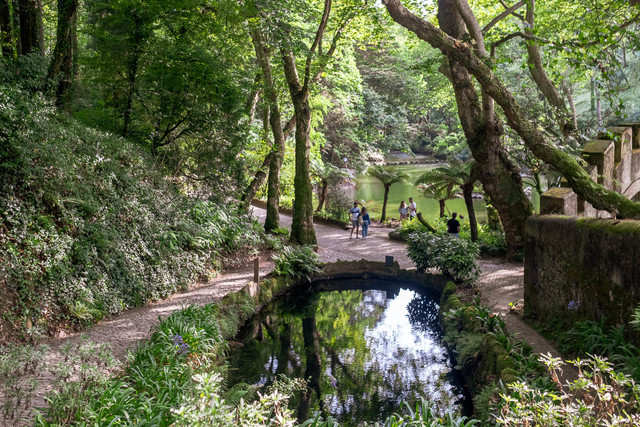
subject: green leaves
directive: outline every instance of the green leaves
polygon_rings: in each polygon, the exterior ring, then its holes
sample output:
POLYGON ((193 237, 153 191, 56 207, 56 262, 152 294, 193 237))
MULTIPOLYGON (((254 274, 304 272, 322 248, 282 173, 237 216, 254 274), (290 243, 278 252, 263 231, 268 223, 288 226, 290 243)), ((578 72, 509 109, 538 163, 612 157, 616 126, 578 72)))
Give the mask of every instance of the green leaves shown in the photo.
POLYGON ((275 263, 275 272, 279 275, 310 281, 313 275, 321 271, 319 257, 310 246, 285 246, 280 253, 273 258, 275 263))
POLYGON ((399 169, 395 168, 376 165, 369 168, 368 174, 381 181, 382 185, 389 186, 395 183, 403 181, 408 178, 408 175, 399 169))
POLYGON ((414 263, 420 272, 431 268, 437 268, 444 274, 450 275, 455 280, 461 282, 472 282, 476 280, 479 274, 479 269, 476 263, 476 259, 479 255, 479 248, 475 243, 449 235, 441 235, 423 232, 417 232, 409 235, 408 242, 408 256, 414 263))

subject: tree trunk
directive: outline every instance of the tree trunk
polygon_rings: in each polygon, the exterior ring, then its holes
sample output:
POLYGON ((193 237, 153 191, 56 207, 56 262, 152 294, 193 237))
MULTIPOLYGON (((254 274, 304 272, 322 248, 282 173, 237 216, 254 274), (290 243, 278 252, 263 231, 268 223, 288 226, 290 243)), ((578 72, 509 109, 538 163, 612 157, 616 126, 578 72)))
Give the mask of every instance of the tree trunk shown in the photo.
MULTIPOLYGON (((533 38, 526 40, 529 70, 532 78, 540 91, 553 108, 554 112, 562 129, 565 134, 575 130, 573 127, 573 120, 559 91, 548 76, 544 68, 539 46, 533 38)), ((535 21, 535 0, 527 0, 526 20, 527 22, 524 29, 525 34, 532 36, 534 35, 535 21)))
POLYGON ((317 241, 313 224, 313 192, 311 183, 309 162, 310 154, 310 131, 311 109, 309 103, 309 92, 308 87, 302 86, 299 81, 295 58, 292 52, 283 50, 282 52, 285 74, 294 108, 296 121, 295 142, 295 167, 293 215, 290 239, 293 243, 315 245, 317 241))
POLYGON ((446 206, 446 200, 444 199, 440 199, 438 200, 439 204, 439 217, 442 218, 446 216, 445 210, 446 206))
POLYGON ((42 13, 42 5, 41 0, 19 0, 20 43, 20 54, 23 55, 34 53, 44 54, 44 35, 42 13))
POLYGON ((11 7, 12 3, 11 0, 2 0, 0 3, 0 45, 1 49, 0 51, 3 57, 10 58, 14 56, 13 41, 13 36, 12 13, 11 7))
MULTIPOLYGON (((521 178, 518 169, 510 160, 502 145, 503 125, 494 112, 493 99, 487 94, 483 92, 482 105, 474 86, 471 76, 463 65, 454 56, 449 55, 450 72, 448 74, 454 88, 460 120, 471 152, 478 165, 477 170, 478 178, 496 206, 505 225, 505 233, 510 255, 514 255, 524 246, 524 238, 525 222, 532 212, 531 206, 523 190, 521 178)), ((464 34, 464 23, 455 6, 455 0, 439 0, 438 18, 442 29, 454 38, 462 38, 464 34)), ((441 216, 444 216, 444 201, 440 201, 441 216)))
POLYGON ((69 107, 70 97, 70 91, 72 86, 74 73, 74 63, 73 65, 74 52, 73 48, 75 43, 73 38, 76 33, 78 0, 58 0, 58 19, 56 37, 56 42, 48 74, 49 81, 59 78, 56 93, 56 102, 58 106, 65 108, 69 107))
POLYGON ((265 158, 261 166, 255 174, 254 177, 244 192, 241 198, 241 210, 246 212, 251 204, 261 186, 263 185, 267 177, 265 170, 269 165, 271 161, 271 157, 273 156, 273 152, 270 152, 265 158))
POLYGON ((130 131, 133 102, 136 87, 137 77, 139 58, 137 54, 134 54, 134 56, 129 63, 127 69, 127 98, 125 108, 123 114, 123 128, 122 133, 123 137, 127 137, 130 131))
POLYGON ((316 209, 316 212, 321 212, 324 206, 326 200, 328 189, 328 182, 326 179, 322 179, 320 195, 318 205, 316 209))
POLYGON ((386 211, 388 199, 388 197, 390 189, 390 185, 385 184, 384 187, 384 192, 383 203, 382 212, 380 220, 381 224, 382 223, 386 220, 386 211))
POLYGON ((640 204, 630 201, 622 195, 593 182, 590 176, 572 155, 565 153, 546 141, 545 136, 536 124, 525 118, 520 106, 511 93, 495 75, 488 64, 474 53, 470 45, 449 37, 429 22, 419 18, 406 9, 399 0, 382 0, 394 20, 412 31, 420 38, 450 57, 454 58, 472 73, 484 90, 501 106, 510 127, 519 134, 525 144, 537 158, 552 166, 564 176, 573 190, 583 199, 592 204, 596 209, 606 210, 615 215, 626 218, 640 218, 640 204))
POLYGON ((280 173, 281 167, 284 159, 285 151, 285 137, 281 121, 281 115, 278 103, 278 97, 273 81, 269 50, 265 44, 262 35, 258 29, 252 28, 251 33, 258 61, 262 70, 265 96, 270 110, 269 121, 274 140, 273 149, 273 155, 270 160, 268 182, 267 212, 264 226, 266 233, 279 228, 280 173))
POLYGON ((475 242, 478 240, 478 229, 477 222, 473 200, 473 183, 467 183, 462 186, 463 194, 468 215, 470 227, 471 236, 471 240, 475 242))

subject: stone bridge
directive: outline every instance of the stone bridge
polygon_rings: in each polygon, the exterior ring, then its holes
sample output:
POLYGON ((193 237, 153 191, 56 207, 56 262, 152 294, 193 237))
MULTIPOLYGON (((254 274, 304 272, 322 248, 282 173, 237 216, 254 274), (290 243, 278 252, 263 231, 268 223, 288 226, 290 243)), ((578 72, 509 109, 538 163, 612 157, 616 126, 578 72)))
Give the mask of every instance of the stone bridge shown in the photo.
MULTIPOLYGON (((608 133, 600 135, 600 139, 592 140, 583 147, 582 157, 587 163, 587 172, 591 174, 593 180, 603 185, 608 189, 617 191, 630 199, 637 200, 640 196, 640 122, 635 123, 622 123, 617 126, 608 128, 608 133)), ((558 214, 570 216, 579 216, 595 218, 611 218, 611 214, 605 211, 599 211, 575 194, 571 188, 563 187, 550 188, 541 197, 540 211, 542 215, 551 214, 558 214)))

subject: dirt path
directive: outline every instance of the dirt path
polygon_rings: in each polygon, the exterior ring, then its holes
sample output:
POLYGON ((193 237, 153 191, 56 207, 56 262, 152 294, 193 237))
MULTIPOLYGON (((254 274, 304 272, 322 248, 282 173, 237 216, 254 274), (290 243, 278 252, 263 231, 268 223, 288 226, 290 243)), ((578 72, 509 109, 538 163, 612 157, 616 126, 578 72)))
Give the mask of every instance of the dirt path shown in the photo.
MULTIPOLYGON (((101 344, 108 344, 117 359, 124 361, 128 351, 134 348, 141 341, 149 337, 150 332, 159 321, 172 313, 192 304, 200 305, 212 302, 231 292, 237 291, 253 278, 253 267, 225 273, 208 283, 201 283, 184 293, 176 294, 165 300, 127 311, 113 318, 105 320, 82 333, 47 340, 44 344, 50 348, 45 357, 46 365, 52 366, 64 360, 62 349, 66 346, 80 344, 86 340, 101 344)), ((504 314, 509 331, 519 336, 531 345, 536 353, 557 353, 547 341, 518 317, 509 313, 509 302, 523 299, 523 265, 507 263, 501 260, 481 260, 482 273, 479 282, 483 302, 495 311, 504 314)), ((373 261, 384 261, 386 255, 394 256, 402 268, 412 268, 413 266, 406 253, 405 243, 391 241, 388 237, 389 229, 371 227, 368 239, 349 239, 349 232, 332 226, 316 224, 320 259, 324 262, 345 261, 365 259, 373 261)), ((33 401, 33 407, 43 407, 45 395, 51 390, 53 378, 44 372, 35 379, 38 383, 38 389, 33 401)), ((273 269, 272 263, 262 261, 261 266, 261 275, 265 275, 273 269)), ((263 222, 266 212, 262 209, 254 207, 254 215, 263 222)), ((281 215, 281 226, 289 227, 292 219, 288 216, 281 215)), ((4 404, 0 397, 0 407, 4 404)))

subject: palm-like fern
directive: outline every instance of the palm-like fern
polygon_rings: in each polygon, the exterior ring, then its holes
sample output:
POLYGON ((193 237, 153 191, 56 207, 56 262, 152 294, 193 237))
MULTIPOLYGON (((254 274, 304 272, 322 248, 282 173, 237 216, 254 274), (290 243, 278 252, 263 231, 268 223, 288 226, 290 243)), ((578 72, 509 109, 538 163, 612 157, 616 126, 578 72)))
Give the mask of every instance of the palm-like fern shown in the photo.
POLYGON ((428 170, 419 177, 415 182, 427 197, 431 197, 439 201, 440 209, 440 217, 445 216, 445 201, 456 197, 461 193, 463 194, 468 213, 471 228, 472 240, 477 240, 477 226, 472 196, 474 180, 472 176, 473 162, 454 162, 447 165, 428 170))
POLYGON ((380 220, 383 221, 386 219, 386 208, 388 200, 388 196, 391 186, 396 183, 404 181, 408 178, 407 174, 396 168, 381 166, 371 166, 368 171, 369 175, 379 180, 383 184, 384 190, 384 194, 382 212, 380 220))

